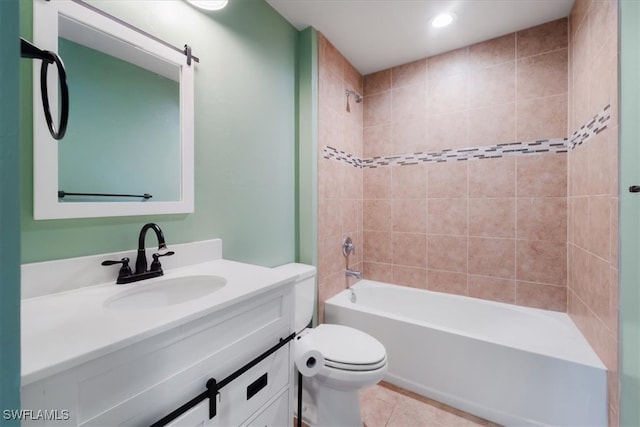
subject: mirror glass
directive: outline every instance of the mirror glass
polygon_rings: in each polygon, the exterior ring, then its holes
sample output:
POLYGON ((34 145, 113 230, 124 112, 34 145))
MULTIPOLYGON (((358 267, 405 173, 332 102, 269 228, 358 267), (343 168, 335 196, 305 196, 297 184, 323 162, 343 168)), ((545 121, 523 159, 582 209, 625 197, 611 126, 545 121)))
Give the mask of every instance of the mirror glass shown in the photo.
MULTIPOLYGON (((40 66, 34 68, 34 218, 39 219, 180 213, 193 212, 193 63, 189 66, 183 54, 148 36, 77 1, 58 1, 34 0, 34 44, 58 53, 65 65, 70 98, 69 123, 65 137, 56 143, 48 134, 42 113, 40 94, 40 66), (99 196, 75 195, 69 193, 101 194, 99 196)), ((56 105, 57 74, 50 72, 48 78, 52 108, 56 105)))

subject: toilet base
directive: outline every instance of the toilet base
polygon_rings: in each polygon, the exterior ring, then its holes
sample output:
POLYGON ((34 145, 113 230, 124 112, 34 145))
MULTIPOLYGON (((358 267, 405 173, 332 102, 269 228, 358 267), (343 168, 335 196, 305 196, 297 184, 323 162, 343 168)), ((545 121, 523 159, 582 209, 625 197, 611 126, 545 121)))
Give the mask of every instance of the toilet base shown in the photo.
POLYGON ((359 393, 359 389, 347 391, 333 389, 322 385, 314 378, 305 378, 303 384, 303 388, 308 390, 308 395, 313 396, 313 406, 315 406, 315 423, 311 423, 315 427, 363 427, 360 409, 359 393))

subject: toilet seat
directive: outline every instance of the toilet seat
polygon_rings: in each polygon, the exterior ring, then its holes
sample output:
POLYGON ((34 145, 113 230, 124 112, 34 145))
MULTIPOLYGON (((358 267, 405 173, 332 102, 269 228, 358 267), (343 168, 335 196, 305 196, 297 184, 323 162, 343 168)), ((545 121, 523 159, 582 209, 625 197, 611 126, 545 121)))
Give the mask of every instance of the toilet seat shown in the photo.
POLYGON ((315 346, 322 354, 325 360, 325 367, 348 371, 370 371, 377 370, 385 366, 387 361, 385 348, 380 342, 371 336, 357 329, 341 325, 321 324, 313 330, 312 338, 315 346))

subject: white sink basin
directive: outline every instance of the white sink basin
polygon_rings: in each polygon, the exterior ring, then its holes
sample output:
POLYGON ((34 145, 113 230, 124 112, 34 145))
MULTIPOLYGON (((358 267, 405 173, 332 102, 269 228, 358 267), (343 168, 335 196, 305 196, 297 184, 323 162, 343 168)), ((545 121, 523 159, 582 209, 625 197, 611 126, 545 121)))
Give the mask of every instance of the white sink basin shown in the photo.
POLYGON ((153 283, 146 284, 141 282, 135 284, 136 288, 126 292, 113 296, 105 301, 104 306, 113 309, 134 309, 154 308, 174 305, 194 300, 206 296, 223 288, 227 282, 225 278, 213 275, 200 275, 192 276, 180 277, 157 281, 153 283))

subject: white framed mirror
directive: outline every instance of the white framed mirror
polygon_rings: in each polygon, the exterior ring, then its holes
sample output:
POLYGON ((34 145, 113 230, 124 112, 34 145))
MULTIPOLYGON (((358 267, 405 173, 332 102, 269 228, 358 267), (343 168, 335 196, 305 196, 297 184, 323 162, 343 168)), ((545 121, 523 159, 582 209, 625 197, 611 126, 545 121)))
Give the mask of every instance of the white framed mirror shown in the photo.
MULTIPOLYGON (((34 134, 34 219, 50 219, 191 213, 194 209, 194 60, 189 64, 184 53, 77 0, 33 0, 33 42, 38 47, 58 53, 65 65, 69 90, 69 121, 65 137, 57 142, 51 135, 45 121, 40 92, 40 66, 34 66, 33 78, 34 90, 33 114, 34 134)), ((58 118, 58 75, 50 68, 48 75, 49 101, 54 118, 58 118)))

